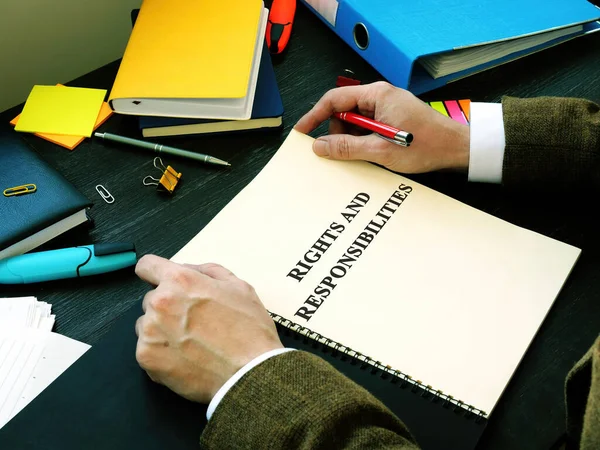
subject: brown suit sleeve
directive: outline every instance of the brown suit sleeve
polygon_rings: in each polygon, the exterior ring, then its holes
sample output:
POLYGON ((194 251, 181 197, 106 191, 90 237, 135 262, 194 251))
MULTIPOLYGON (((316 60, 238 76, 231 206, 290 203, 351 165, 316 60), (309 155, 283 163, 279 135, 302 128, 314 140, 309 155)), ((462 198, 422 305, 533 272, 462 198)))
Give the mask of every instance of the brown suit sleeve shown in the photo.
POLYGON ((234 385, 221 401, 201 436, 200 447, 208 449, 339 449, 380 448, 402 450, 417 450, 417 446, 403 423, 372 395, 337 371, 323 360, 306 352, 292 351, 271 358, 252 369, 234 385))
POLYGON ((548 188, 600 188, 600 109, 598 105, 590 101, 572 98, 541 97, 529 99, 505 97, 502 101, 506 142, 503 166, 502 184, 515 187, 548 188))
POLYGON ((600 449, 600 405, 600 337, 598 337, 593 345, 584 357, 576 364, 567 377, 565 389, 567 420, 567 431, 572 448, 578 448, 582 450, 600 449))

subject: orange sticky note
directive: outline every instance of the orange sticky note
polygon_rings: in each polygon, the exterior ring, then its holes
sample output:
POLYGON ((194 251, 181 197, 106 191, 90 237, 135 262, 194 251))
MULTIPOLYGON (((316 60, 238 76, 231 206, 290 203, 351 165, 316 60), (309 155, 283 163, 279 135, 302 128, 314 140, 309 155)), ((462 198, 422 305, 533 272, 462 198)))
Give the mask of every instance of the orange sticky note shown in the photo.
POLYGON ((466 99, 462 100, 458 100, 458 102, 461 108, 467 119, 468 120, 470 120, 470 100, 466 99))
MULTIPOLYGON (((71 150, 77 147, 86 138, 82 136, 60 135, 44 133, 33 133, 37 136, 44 139, 71 150)), ((103 102, 94 126, 94 131, 101 125, 114 113, 106 102, 103 102)), ((20 114, 10 121, 10 125, 16 126, 20 116, 20 114)), ((59 84, 56 86, 63 86, 59 84)))

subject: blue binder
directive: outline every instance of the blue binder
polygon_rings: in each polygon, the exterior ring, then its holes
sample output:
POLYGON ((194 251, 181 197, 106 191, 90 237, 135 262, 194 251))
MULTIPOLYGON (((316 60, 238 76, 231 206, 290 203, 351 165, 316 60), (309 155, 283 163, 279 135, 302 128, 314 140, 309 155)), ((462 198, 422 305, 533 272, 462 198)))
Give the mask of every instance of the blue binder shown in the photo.
POLYGON ((418 94, 440 87, 450 82, 561 43, 579 36, 600 30, 600 9, 585 0, 421 0, 406 2, 390 0, 301 0, 339 36, 387 79, 392 84, 418 94), (415 64, 420 57, 497 42, 563 28, 582 24, 583 30, 474 67, 435 79, 419 64, 415 64))

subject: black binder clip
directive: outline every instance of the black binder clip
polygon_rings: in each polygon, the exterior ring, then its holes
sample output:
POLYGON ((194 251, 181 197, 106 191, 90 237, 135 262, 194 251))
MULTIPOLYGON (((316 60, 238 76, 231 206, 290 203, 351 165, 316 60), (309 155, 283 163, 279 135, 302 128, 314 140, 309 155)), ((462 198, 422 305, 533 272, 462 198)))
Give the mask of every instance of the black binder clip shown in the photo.
POLYGON ((157 190, 162 190, 172 194, 178 184, 182 174, 175 171, 170 165, 165 167, 160 157, 156 157, 154 160, 154 167, 158 169, 162 174, 159 179, 155 178, 151 175, 147 176, 143 179, 143 184, 147 186, 157 186, 157 190))

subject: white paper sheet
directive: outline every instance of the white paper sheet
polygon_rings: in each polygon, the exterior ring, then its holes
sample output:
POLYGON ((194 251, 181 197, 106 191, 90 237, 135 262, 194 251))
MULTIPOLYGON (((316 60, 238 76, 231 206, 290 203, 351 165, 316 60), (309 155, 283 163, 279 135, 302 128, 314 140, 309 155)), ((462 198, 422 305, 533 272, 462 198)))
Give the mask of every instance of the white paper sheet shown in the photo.
POLYGON ((0 298, 0 429, 48 386, 90 348, 90 346, 51 331, 54 325, 55 316, 51 314, 51 305, 45 302, 38 302, 35 297, 21 297, 17 298, 0 298))

